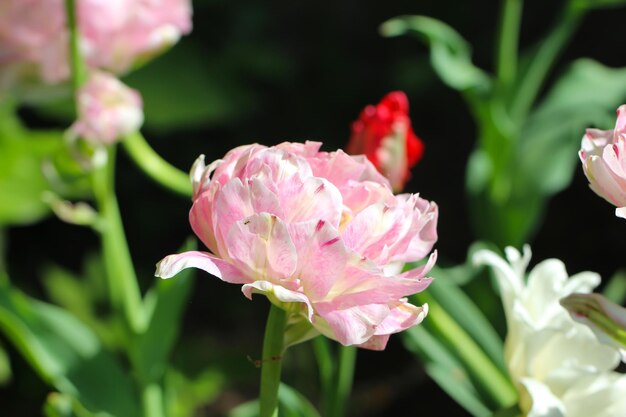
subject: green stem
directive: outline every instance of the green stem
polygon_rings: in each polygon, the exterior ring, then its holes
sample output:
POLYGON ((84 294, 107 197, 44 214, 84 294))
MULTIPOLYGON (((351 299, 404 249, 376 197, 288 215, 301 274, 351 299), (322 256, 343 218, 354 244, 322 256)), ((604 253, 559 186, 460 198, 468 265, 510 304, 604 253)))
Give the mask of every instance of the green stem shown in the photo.
POLYGON ((103 248, 103 253, 109 284, 111 299, 114 309, 123 313, 127 323, 134 333, 141 333, 145 326, 141 296, 125 235, 114 187, 115 147, 111 146, 101 151, 106 152, 106 162, 101 166, 95 168, 92 176, 94 193, 102 219, 102 226, 100 230, 103 248))
POLYGON ((170 164, 157 154, 147 142, 140 132, 136 132, 125 138, 122 143, 126 151, 133 160, 145 173, 159 184, 184 196, 191 197, 192 193, 192 186, 188 175, 170 164))
POLYGON ((159 384, 154 383, 147 385, 143 388, 142 398, 144 414, 144 417, 165 417, 163 405, 163 395, 162 390, 159 384))
POLYGON ((6 229, 0 227, 0 284, 8 283, 8 278, 6 274, 6 262, 5 258, 6 252, 6 229))
POLYGON ((323 336, 319 336, 312 340, 314 352, 317 362, 321 388, 321 404, 322 416, 331 416, 331 406, 335 389, 333 382, 334 368, 334 362, 330 347, 330 340, 323 336))
POLYGON ((518 47, 519 35, 522 12, 523 0, 504 0, 502 10, 498 40, 496 71, 501 84, 506 87, 510 86, 513 82, 516 76, 517 69, 518 47))
POLYGON ((333 397, 333 402, 330 409, 330 416, 335 417, 342 417, 345 415, 346 405, 352 389, 354 371, 356 360, 357 348, 352 346, 339 346, 338 366, 336 379, 335 394, 333 397))
POLYGON ((76 8, 76 0, 65 0, 67 23, 69 38, 69 49, 71 73, 71 82, 74 93, 77 91, 84 81, 86 77, 86 71, 83 59, 80 54, 80 38, 77 19, 76 8))
POLYGON ((280 383, 281 367, 282 363, 284 331, 287 323, 287 313, 283 310, 271 303, 265 331, 261 363, 260 406, 260 410, 259 417, 270 417, 277 416, 278 396, 278 391, 280 383))
POLYGON ((544 82, 547 75, 570 38, 581 22, 585 10, 573 7, 568 7, 557 22, 556 26, 552 31, 541 43, 516 91, 517 93, 512 105, 511 113, 514 120, 521 121, 525 119, 533 104, 544 82))
POLYGON ((476 343, 445 311, 434 298, 424 293, 420 293, 415 296, 422 303, 428 303, 429 307, 428 319, 430 323, 454 351, 456 355, 464 364, 480 385, 501 409, 516 403, 517 399, 517 393, 509 379, 505 376, 476 343))

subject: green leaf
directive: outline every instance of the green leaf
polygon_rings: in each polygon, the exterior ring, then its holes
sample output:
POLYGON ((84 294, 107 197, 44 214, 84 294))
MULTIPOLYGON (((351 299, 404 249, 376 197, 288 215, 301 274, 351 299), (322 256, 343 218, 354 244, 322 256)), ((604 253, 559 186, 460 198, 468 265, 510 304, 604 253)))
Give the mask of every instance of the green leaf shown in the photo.
POLYGON ((463 91, 471 89, 481 93, 489 92, 491 85, 490 76, 471 62, 471 46, 450 26, 438 20, 424 16, 401 16, 384 22, 380 28, 382 35, 390 37, 413 33, 428 44, 430 49, 431 64, 443 82, 452 88, 463 91))
MULTIPOLYGON (((189 295, 193 286, 193 269, 189 268, 180 272, 175 278, 167 279, 161 279, 155 278, 155 284, 146 295, 145 304, 151 308, 150 320, 146 331, 138 337, 137 342, 133 349, 133 360, 140 378, 145 382, 156 382, 162 377, 167 366, 168 357, 179 334, 181 325, 181 318, 189 295)), ((194 250, 195 244, 191 238, 180 251, 194 250)))
POLYGON ((166 415, 170 417, 186 417, 197 414, 196 410, 201 407, 212 403, 218 396, 221 392, 225 384, 225 375, 221 372, 214 369, 203 369, 200 374, 192 378, 186 376, 177 370, 170 367, 166 370, 165 381, 166 415))
POLYGON ((31 298, 3 283, 0 287, 0 328, 43 380, 64 394, 77 399, 89 410, 117 417, 135 416, 139 415, 139 407, 136 401, 133 384, 129 374, 122 369, 114 357, 102 349, 100 342, 91 330, 66 311, 58 307, 31 298))
POLYGON ((423 325, 413 327, 402 333, 404 343, 408 350, 419 355, 425 362, 425 369, 429 376, 451 397, 471 414, 477 417, 485 417, 490 416, 491 412, 475 388, 466 369, 458 359, 423 325))
POLYGON ((593 126, 603 129, 612 129, 615 123, 615 110, 626 98, 626 68, 616 69, 610 68, 590 59, 578 59, 560 78, 537 109, 532 113, 523 129, 517 150, 518 162, 515 170, 513 190, 523 200, 534 194, 551 195, 564 189, 569 185, 578 162, 577 153, 585 128, 593 126))
POLYGON ((4 348, 0 342, 0 386, 4 386, 10 382, 12 374, 9 356, 4 348))
POLYGON ((48 266, 44 269, 42 283, 50 300, 68 311, 94 331, 104 346, 113 350, 121 348, 125 342, 123 323, 116 317, 109 312, 103 311, 102 306, 107 306, 108 300, 108 293, 104 267, 100 255, 93 254, 88 256, 84 262, 83 273, 79 276, 67 270, 57 266, 48 266))
POLYGON ((8 123, 4 120, 0 120, 0 164, 0 194, 11 198, 3 198, 0 204, 0 226, 8 224, 27 224, 35 222, 49 213, 49 208, 42 198, 42 194, 50 188, 42 169, 43 163, 59 150, 62 145, 62 133, 54 131, 40 132, 30 132, 19 129, 7 128, 8 123))
POLYGON ((573 2, 575 6, 582 8, 592 9, 597 8, 599 9, 604 8, 615 8, 620 7, 626 4, 626 0, 574 0, 573 2))
MULTIPOLYGON (((503 342, 486 317, 468 296, 448 276, 445 268, 434 267, 430 274, 436 278, 428 288, 430 295, 438 301, 447 312, 477 343, 487 354, 496 365, 505 373, 507 372, 503 354, 504 349, 503 342)), ((471 265, 466 264, 464 268, 468 275, 476 275, 476 268, 471 265)))
MULTIPOLYGON (((279 405, 279 410, 278 415, 281 417, 321 417, 315 408, 307 399, 294 389, 281 382, 278 393, 279 405)), ((258 400, 254 400, 235 407, 228 415, 228 417, 257 417, 259 413, 259 407, 258 400)))

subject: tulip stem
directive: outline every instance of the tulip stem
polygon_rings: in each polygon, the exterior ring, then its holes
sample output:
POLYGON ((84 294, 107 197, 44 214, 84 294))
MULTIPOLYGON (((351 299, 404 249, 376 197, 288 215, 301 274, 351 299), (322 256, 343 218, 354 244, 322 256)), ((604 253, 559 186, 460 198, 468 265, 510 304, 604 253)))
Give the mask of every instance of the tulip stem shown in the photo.
POLYGON ((335 388, 330 409, 329 417, 342 417, 345 415, 346 407, 352 388, 354 371, 356 360, 357 348, 352 346, 344 346, 340 345, 338 348, 338 363, 335 388))
POLYGON ((163 393, 161 388, 158 384, 154 383, 153 384, 149 384, 143 387, 142 398, 144 413, 144 417, 164 417, 163 398, 163 393))
POLYGON ((511 114, 514 120, 519 121, 523 121, 526 117, 539 93, 548 73, 574 32, 578 27, 585 12, 570 5, 568 5, 562 16, 558 19, 555 27, 543 41, 532 58, 527 70, 521 79, 511 106, 511 114))
POLYGON ((260 406, 260 410, 259 417, 270 417, 277 416, 278 400, 278 391, 280 383, 282 356, 284 352, 283 340, 287 321, 287 312, 272 304, 271 305, 266 325, 261 362, 260 406))
POLYGON ((112 304, 115 309, 122 311, 129 327, 135 334, 141 333, 144 326, 142 302, 135 272, 126 239, 114 188, 115 146, 101 150, 106 153, 106 160, 102 166, 95 167, 92 178, 94 193, 103 222, 100 232, 102 241, 105 266, 108 278, 112 304))
POLYGON ((312 340, 314 352, 317 361, 321 390, 321 405, 322 415, 331 417, 331 407, 335 385, 333 381, 334 371, 334 362, 330 347, 330 340, 323 336, 319 336, 312 340))
POLYGON ((188 175, 172 165, 155 152, 139 131, 131 134, 124 139, 122 143, 126 151, 139 168, 143 170, 145 174, 162 186, 186 197, 191 197, 192 193, 192 189, 191 182, 188 175))
POLYGON ((67 26, 69 37, 69 47, 72 89, 75 94, 86 78, 86 71, 84 63, 80 53, 80 38, 77 19, 76 6, 76 0, 65 0, 67 22, 67 26))
POLYGON ((501 83, 505 87, 509 87, 513 82, 516 76, 517 68, 518 46, 519 34, 522 11, 523 0, 504 0, 502 10, 500 25, 500 32, 498 38, 497 61, 497 73, 501 83))

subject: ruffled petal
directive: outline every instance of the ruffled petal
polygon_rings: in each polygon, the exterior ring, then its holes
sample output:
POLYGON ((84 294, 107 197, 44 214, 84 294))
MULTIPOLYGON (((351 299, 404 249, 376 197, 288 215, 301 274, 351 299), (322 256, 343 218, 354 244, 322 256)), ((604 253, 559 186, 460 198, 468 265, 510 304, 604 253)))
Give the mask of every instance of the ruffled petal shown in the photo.
POLYGON ((217 258, 206 252, 193 251, 189 251, 180 254, 170 255, 161 260, 157 265, 155 276, 163 278, 170 278, 179 273, 181 270, 192 267, 201 269, 221 279, 226 282, 240 284, 252 281, 240 272, 241 271, 221 259, 217 258))
POLYGON ((306 307, 306 315, 309 321, 313 321, 314 308, 306 295, 297 291, 293 291, 268 281, 255 281, 253 282, 242 286, 242 292, 248 299, 252 299, 252 294, 261 294, 266 296, 273 303, 281 307, 285 307, 283 303, 303 303, 306 307))

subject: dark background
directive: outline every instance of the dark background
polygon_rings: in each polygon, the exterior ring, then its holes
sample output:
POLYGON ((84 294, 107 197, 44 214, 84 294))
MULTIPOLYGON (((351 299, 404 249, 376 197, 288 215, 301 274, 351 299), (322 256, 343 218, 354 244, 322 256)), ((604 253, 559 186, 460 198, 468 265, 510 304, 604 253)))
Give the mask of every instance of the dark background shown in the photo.
MULTIPOLYGON (((424 157, 406 188, 440 204, 438 251, 441 265, 463 262, 473 237, 468 220, 464 187, 465 162, 475 142, 475 126, 460 96, 442 84, 429 66, 427 48, 413 37, 385 39, 377 32, 381 22, 401 14, 419 14, 439 18, 458 30, 473 45, 475 64, 492 71, 498 1, 344 1, 336 2, 243 0, 238 2, 200 1, 195 3, 194 31, 175 48, 149 65, 165 65, 160 83, 174 85, 186 82, 186 66, 178 65, 177 54, 199 54, 214 84, 197 86, 213 107, 204 119, 169 126, 147 125, 143 132, 154 148, 166 159, 186 172, 198 154, 205 153, 209 162, 237 145, 254 142, 270 145, 285 141, 321 140, 328 152, 346 144, 350 125, 365 105, 377 103, 389 90, 404 90, 409 98, 414 129, 427 145, 424 157)), ((199 411, 198 416, 220 415, 235 403, 255 397, 258 372, 245 357, 259 357, 267 303, 261 296, 250 302, 241 295, 237 286, 223 284, 209 275, 200 272, 186 313, 182 340, 172 361, 190 372, 200 367, 215 367, 227 374, 228 387, 211 405, 199 411)), ((552 256, 564 260, 570 273, 593 269, 606 278, 625 265, 626 221, 613 217, 614 208, 589 190, 581 168, 577 170, 571 187, 554 198, 549 205, 541 228, 531 243, 535 262, 552 256)), ((421 415, 467 415, 423 374, 418 361, 403 348, 397 335, 384 353, 359 351, 352 416, 421 415)), ((154 185, 120 151, 118 166, 118 187, 120 204, 132 254, 144 289, 152 284, 154 264, 167 254, 176 252, 191 231, 186 217, 191 203, 154 185)), ((43 265, 56 264, 80 272, 85 255, 98 251, 98 241, 90 231, 49 218, 34 225, 9 229, 8 263, 13 282, 33 296, 45 297, 39 278, 43 265)), ((622 26, 626 13, 621 9, 607 9, 591 12, 561 57, 552 78, 572 59, 588 56, 610 66, 624 66, 622 26)), ((11 357, 15 377, 11 386, 0 388, 0 402, 7 416, 39 415, 47 389, 0 336, 11 357)), ((533 1, 525 3, 521 40, 522 48, 538 41, 554 19, 562 2, 533 1)), ((285 380, 315 398, 316 377, 309 346, 305 345, 290 350, 291 360, 286 365, 285 380)), ((58 122, 31 109, 25 109, 22 116, 33 126, 50 126, 58 122)), ((187 96, 170 100, 171 109, 185 106, 187 96)), ((130 84, 141 77, 141 70, 127 79, 130 84)), ((142 91, 148 105, 150 91, 142 91)))

